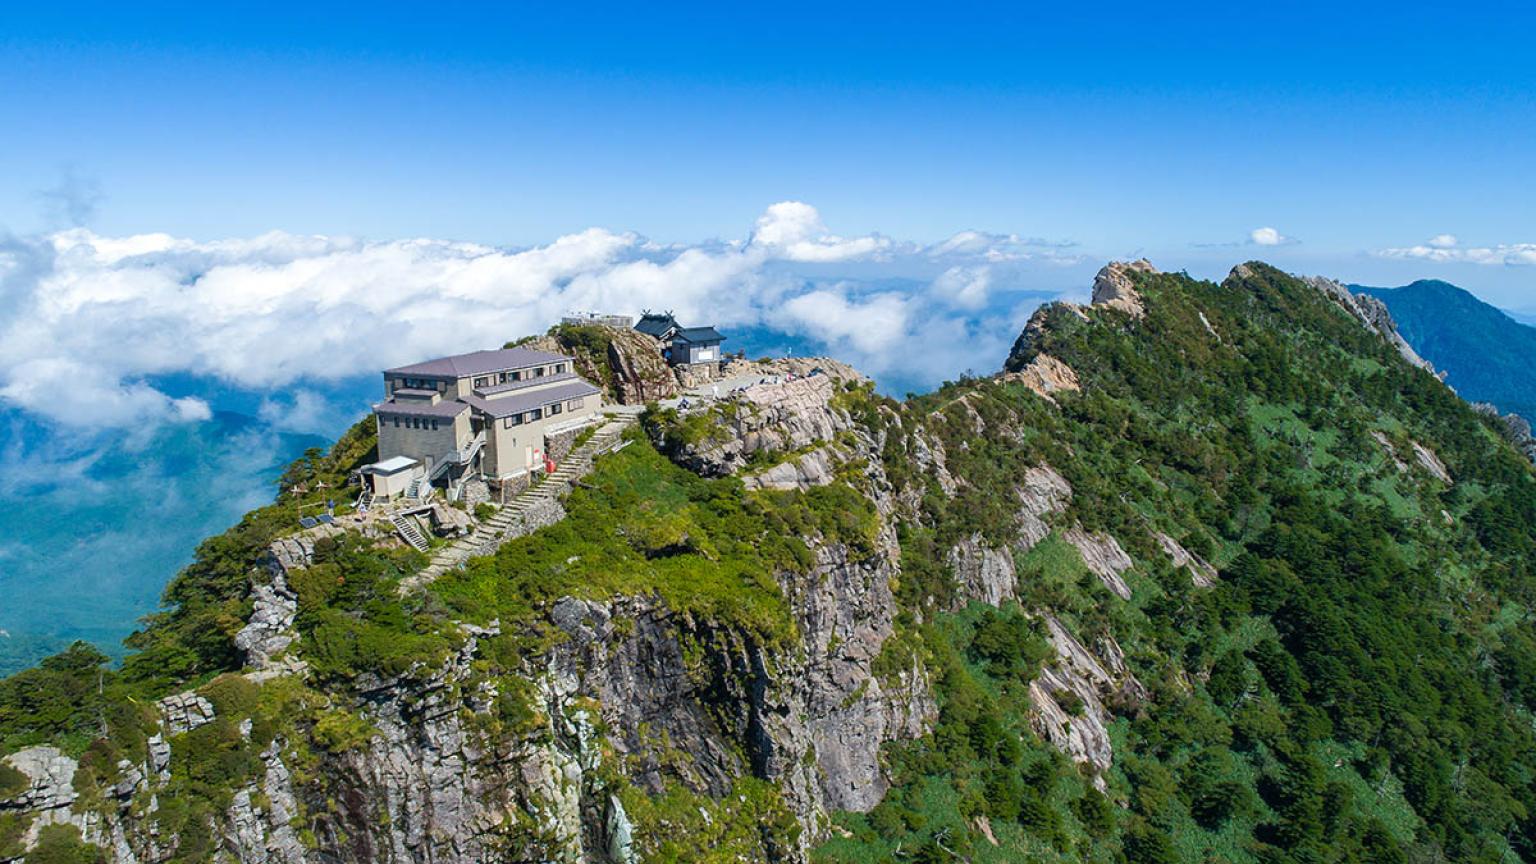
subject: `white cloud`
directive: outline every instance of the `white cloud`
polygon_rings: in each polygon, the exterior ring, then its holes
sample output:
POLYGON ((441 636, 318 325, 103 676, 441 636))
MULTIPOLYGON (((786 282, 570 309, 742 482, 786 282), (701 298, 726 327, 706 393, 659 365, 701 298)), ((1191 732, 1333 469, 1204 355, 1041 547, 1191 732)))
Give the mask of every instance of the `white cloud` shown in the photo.
POLYGON ((991 269, 986 266, 955 266, 946 270, 933 281, 931 293, 942 301, 958 308, 972 310, 980 309, 986 304, 992 279, 991 269))
POLYGON ((1250 241, 1254 244, 1264 246, 1276 246, 1295 242, 1273 227, 1259 227, 1250 232, 1250 241))
POLYGON ((1440 235, 1424 244, 1378 250, 1375 254, 1387 258, 1422 260, 1438 263, 1467 263, 1485 265, 1524 266, 1536 264, 1536 243, 1520 243, 1478 247, 1460 247, 1452 235, 1440 235))
POLYGON ((784 260, 802 262, 837 262, 876 256, 890 249, 892 245, 888 239, 873 235, 846 239, 829 233, 824 225, 816 208, 802 202, 790 201, 771 205, 757 221, 748 244, 749 248, 763 250, 784 260))
POLYGON ((956 370, 937 365, 975 362, 967 353, 915 359, 905 343, 916 330, 949 327, 961 353, 986 350, 968 319, 1005 290, 1016 290, 1020 263, 1034 259, 1051 266, 1081 262, 1054 243, 966 231, 931 247, 873 235, 845 237, 830 233, 815 208, 798 201, 769 206, 746 241, 685 246, 658 244, 635 235, 594 228, 520 251, 429 238, 380 242, 278 233, 205 243, 158 233, 109 238, 79 227, 32 240, 0 240, 0 401, 60 423, 109 428, 207 419, 211 408, 197 398, 178 398, 158 381, 188 374, 268 396, 262 416, 280 427, 310 432, 327 423, 318 395, 285 391, 303 382, 339 380, 427 357, 489 347, 546 328, 571 308, 636 313, 644 308, 669 308, 685 320, 731 325, 777 324, 852 352, 872 368, 912 368, 931 381, 956 370), (900 276, 907 288, 879 291, 796 270, 835 264, 878 269, 880 274, 900 276))
POLYGON ((141 382, 127 382, 102 376, 92 365, 61 357, 42 357, 21 363, 9 372, 7 384, 0 386, 0 398, 49 419, 66 422, 83 419, 92 424, 111 427, 205 420, 212 416, 208 403, 196 398, 173 398, 141 382))
POLYGON ((909 299, 893 292, 882 292, 862 298, 849 298, 841 286, 809 292, 790 299, 769 320, 787 332, 805 334, 834 346, 845 345, 867 358, 887 358, 909 332, 909 299))

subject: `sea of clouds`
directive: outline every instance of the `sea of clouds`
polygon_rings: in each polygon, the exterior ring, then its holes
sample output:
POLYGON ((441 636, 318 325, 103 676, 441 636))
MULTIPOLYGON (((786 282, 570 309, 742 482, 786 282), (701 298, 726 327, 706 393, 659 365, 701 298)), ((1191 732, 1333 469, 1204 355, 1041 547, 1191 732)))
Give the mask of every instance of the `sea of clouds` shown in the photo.
POLYGON ((164 582, 189 558, 197 542, 271 497, 278 466, 357 420, 378 392, 378 370, 426 358, 488 347, 547 329, 569 310, 671 310, 686 323, 719 325, 730 339, 725 347, 759 353, 816 351, 853 363, 894 394, 923 390, 968 371, 993 372, 1036 305, 1058 296, 1085 300, 1094 267, 1069 244, 966 230, 936 244, 832 233, 812 206, 786 201, 769 207, 735 239, 668 245, 632 233, 596 228, 517 250, 434 238, 378 241, 273 232, 249 239, 196 240, 160 234, 109 237, 81 227, 28 237, 0 237, 0 495, 24 505, 0 511, 0 641, 0 674, 21 667, 75 638, 86 638, 110 650, 155 603, 164 582))
POLYGON ((672 310, 685 322, 762 327, 808 340, 874 375, 929 386, 968 368, 995 370, 1027 315, 1045 296, 1086 289, 1085 263, 1065 244, 967 231, 936 244, 904 242, 877 235, 842 237, 828 231, 816 209, 804 203, 785 202, 769 206, 742 239, 683 245, 657 243, 635 234, 595 228, 522 250, 434 239, 371 241, 275 232, 252 238, 202 242, 159 234, 107 238, 81 228, 0 243, 0 401, 56 423, 101 428, 206 420, 212 409, 205 398, 156 383, 179 376, 209 377, 235 389, 279 394, 296 419, 324 414, 324 406, 304 389, 306 382, 336 381, 419 359, 487 347, 545 329, 569 310, 672 310))

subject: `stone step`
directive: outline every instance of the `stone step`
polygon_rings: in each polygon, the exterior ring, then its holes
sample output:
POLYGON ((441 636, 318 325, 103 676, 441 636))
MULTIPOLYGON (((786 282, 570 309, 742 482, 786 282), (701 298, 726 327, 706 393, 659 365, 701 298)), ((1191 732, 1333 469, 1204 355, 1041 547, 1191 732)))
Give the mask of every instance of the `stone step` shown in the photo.
POLYGON ((428 566, 409 582, 410 587, 423 585, 462 563, 477 550, 483 548, 505 533, 516 517, 538 504, 553 500, 569 492, 577 479, 591 471, 599 452, 608 450, 621 436, 624 430, 634 422, 634 417, 626 416, 611 420, 603 426, 585 443, 571 452, 557 469, 536 486, 524 491, 502 507, 481 526, 438 552, 428 566))

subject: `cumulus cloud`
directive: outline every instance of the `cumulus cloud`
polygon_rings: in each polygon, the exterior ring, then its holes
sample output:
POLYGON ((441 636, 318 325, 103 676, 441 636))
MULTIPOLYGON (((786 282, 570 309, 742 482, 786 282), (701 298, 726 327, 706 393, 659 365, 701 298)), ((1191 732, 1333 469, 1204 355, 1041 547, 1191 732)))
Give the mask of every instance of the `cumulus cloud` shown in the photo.
POLYGON ((843 238, 829 233, 815 208, 802 202, 791 201, 772 204, 757 221, 748 246, 786 260, 800 262, 838 262, 882 255, 892 247, 891 241, 878 235, 850 238, 843 238))
POLYGON ((1434 237, 1422 244, 1377 250, 1376 255, 1387 258, 1421 260, 1439 263, 1467 263, 1485 265, 1525 266, 1536 264, 1536 243, 1520 243, 1475 247, 1462 247, 1453 235, 1444 234, 1434 237))
MULTIPOLYGON (((543 330, 572 308, 634 313, 644 308, 670 308, 686 321, 778 326, 848 350, 877 369, 917 363, 903 344, 918 328, 936 328, 935 309, 956 320, 951 335, 974 351, 985 345, 967 337, 970 317, 1012 285, 1005 270, 1023 261, 1076 264, 1076 256, 1014 236, 964 232, 932 247, 873 235, 846 237, 830 233, 815 208, 797 201, 769 206, 744 241, 667 247, 633 234, 595 228, 523 250, 431 239, 376 241, 276 233, 203 243, 159 233, 110 238, 79 227, 31 239, 0 239, 0 401, 59 423, 111 427, 207 419, 211 406, 161 382, 195 376, 267 396, 262 416, 281 428, 313 432, 329 424, 321 398, 303 389, 305 383, 339 381, 419 359, 498 345, 518 336, 543 330), (873 291, 856 282, 810 278, 798 266, 894 267, 910 287, 901 291, 873 291)), ((921 367, 930 379, 949 370, 921 367)))
POLYGON ((1290 243, 1294 241, 1272 227, 1259 227, 1250 232, 1250 242, 1256 245, 1265 246, 1276 246, 1290 243))

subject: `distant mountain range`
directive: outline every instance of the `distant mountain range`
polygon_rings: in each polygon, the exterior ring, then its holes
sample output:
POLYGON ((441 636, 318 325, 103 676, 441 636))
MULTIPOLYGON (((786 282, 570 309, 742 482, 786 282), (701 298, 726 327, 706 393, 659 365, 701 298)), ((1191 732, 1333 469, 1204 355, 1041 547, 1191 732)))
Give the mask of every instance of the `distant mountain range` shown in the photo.
POLYGON ((1447 375, 1447 382, 1468 400, 1494 403, 1501 411, 1517 413, 1528 419, 1536 418, 1536 328, 1497 308, 1480 300, 1468 291, 1440 280, 1421 280, 1399 288, 1351 286, 1352 290, 1369 294, 1385 302, 1401 333, 1418 353, 1447 375))

